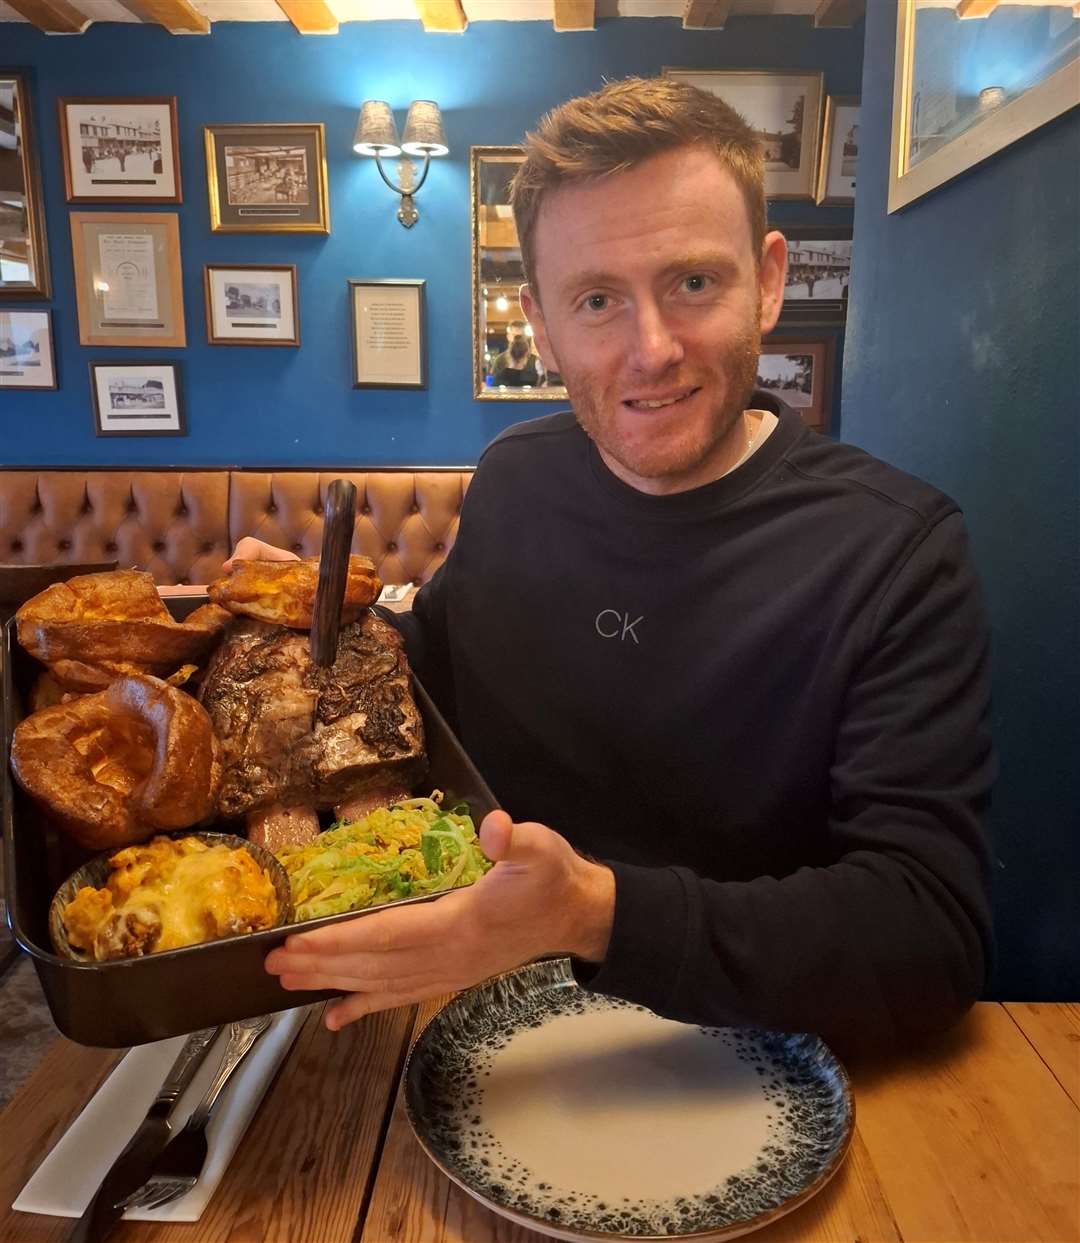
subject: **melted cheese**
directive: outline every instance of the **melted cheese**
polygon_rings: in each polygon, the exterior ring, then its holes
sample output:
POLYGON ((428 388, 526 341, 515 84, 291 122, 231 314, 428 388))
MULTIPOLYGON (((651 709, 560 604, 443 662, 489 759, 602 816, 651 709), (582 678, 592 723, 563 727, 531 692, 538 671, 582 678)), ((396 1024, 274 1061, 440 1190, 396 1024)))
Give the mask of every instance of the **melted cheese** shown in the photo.
POLYGON ((147 846, 127 848, 110 859, 114 871, 103 890, 84 887, 64 910, 64 920, 72 945, 91 950, 96 960, 139 955, 171 949, 272 926, 278 911, 277 895, 271 880, 246 850, 219 845, 208 847, 193 837, 174 841, 158 837, 147 846))

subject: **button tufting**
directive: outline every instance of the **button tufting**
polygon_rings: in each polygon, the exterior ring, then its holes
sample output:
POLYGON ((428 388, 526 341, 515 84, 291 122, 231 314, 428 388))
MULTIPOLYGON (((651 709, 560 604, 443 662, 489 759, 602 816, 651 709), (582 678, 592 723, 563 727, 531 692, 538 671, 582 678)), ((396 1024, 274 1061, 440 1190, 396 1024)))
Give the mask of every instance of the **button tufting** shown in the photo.
POLYGON ((156 552, 163 552, 166 546, 163 540, 155 540, 152 544, 152 550, 156 552))
POLYGON ((20 552, 23 548, 23 542, 19 539, 15 539, 11 541, 10 547, 12 552, 20 552))
POLYGON ((419 577, 415 577, 412 581, 412 584, 417 587, 421 586, 422 581, 419 577))
POLYGON ((299 542, 296 542, 291 545, 291 551, 299 554, 302 550, 303 545, 299 542))
POLYGON ((62 539, 58 541, 58 549, 62 551, 70 550, 71 546, 71 541, 66 539, 62 539))
POLYGON ((396 553, 398 548, 397 543, 392 541, 387 543, 386 548, 387 552, 392 553, 396 553))
POLYGON ((436 551, 441 552, 445 550, 445 544, 442 542, 437 542, 434 547, 436 551))
POLYGON ((188 578, 182 577, 177 579, 177 585, 188 585, 188 578))
POLYGON ((204 542, 201 548, 201 551, 204 555, 210 553, 213 549, 213 544, 209 542, 204 542))
POLYGON ((414 502, 410 507, 410 512, 415 514, 419 512, 419 505, 414 502))
POLYGON ((137 513, 137 505, 134 499, 129 499, 129 500, 126 506, 126 510, 129 514, 133 514, 137 513))
POLYGON ((270 514, 276 513, 278 508, 277 504, 272 500, 268 504, 266 508, 266 512, 270 514))
POLYGON ((186 505, 182 501, 177 508, 176 513, 177 516, 184 516, 188 513, 188 509, 186 505))
POLYGON ((118 549, 118 544, 114 541, 107 541, 104 546, 106 552, 116 552, 118 549))
POLYGON ((366 503, 361 506, 361 510, 360 512, 364 515, 370 515, 371 511, 371 507, 366 503))

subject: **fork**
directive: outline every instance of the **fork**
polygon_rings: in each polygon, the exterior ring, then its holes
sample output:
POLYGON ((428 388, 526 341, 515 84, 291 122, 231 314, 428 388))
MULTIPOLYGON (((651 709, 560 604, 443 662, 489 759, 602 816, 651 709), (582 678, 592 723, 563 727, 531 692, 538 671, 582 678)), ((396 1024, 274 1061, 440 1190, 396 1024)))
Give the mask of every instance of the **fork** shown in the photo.
POLYGON ((258 1039, 269 1026, 273 1016, 267 1015, 236 1022, 229 1026, 225 1051, 213 1080, 183 1128, 164 1148, 155 1163, 149 1180, 120 1203, 124 1209, 148 1209, 161 1207, 189 1191, 199 1179, 208 1154, 206 1128, 225 1085, 258 1039))

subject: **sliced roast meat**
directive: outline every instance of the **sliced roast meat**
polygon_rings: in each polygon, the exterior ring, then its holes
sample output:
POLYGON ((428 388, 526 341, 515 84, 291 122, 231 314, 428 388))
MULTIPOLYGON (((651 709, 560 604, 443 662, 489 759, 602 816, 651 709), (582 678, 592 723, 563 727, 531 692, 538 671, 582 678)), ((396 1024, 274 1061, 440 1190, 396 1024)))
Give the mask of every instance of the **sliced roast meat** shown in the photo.
POLYGON ((275 853, 285 846, 300 846, 314 840, 320 831, 319 815, 314 808, 302 806, 285 807, 280 805, 275 805, 268 808, 248 813, 246 831, 248 839, 275 853))

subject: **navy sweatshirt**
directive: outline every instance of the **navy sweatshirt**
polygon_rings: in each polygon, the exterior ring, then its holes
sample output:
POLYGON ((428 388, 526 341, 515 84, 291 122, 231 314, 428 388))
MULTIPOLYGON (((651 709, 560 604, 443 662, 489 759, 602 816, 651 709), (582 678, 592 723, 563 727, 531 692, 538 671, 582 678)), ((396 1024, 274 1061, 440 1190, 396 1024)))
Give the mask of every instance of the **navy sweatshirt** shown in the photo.
POLYGON ((844 1049, 898 1045, 954 1021, 980 995, 990 949, 987 848, 980 820, 993 775, 988 717, 987 631, 961 514, 949 497, 858 450, 817 435, 773 397, 757 392, 751 405, 773 409, 780 423, 749 461, 717 482, 659 498, 638 492, 612 475, 570 412, 509 428, 486 449, 466 496, 456 542, 444 565, 417 595, 412 615, 389 615, 404 632, 411 664, 442 706, 499 801, 515 819, 541 821, 564 835, 579 851, 610 864, 616 877, 615 927, 601 966, 575 965, 581 983, 683 1021, 817 1031, 844 1049))

